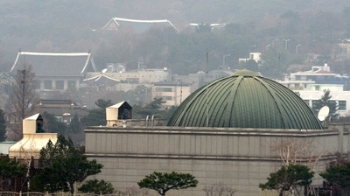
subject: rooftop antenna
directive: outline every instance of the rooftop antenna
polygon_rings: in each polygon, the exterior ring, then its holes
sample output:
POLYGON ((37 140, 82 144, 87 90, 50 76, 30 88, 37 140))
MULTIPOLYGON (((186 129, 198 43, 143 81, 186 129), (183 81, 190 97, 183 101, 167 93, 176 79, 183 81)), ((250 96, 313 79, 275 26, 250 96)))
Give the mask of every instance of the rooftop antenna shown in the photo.
POLYGON ((182 102, 182 84, 181 82, 180 91, 180 105, 182 102))
POLYGON ((322 126, 324 127, 326 126, 326 122, 325 121, 329 114, 329 110, 330 111, 328 106, 324 106, 319 110, 318 115, 318 119, 322 122, 322 126))

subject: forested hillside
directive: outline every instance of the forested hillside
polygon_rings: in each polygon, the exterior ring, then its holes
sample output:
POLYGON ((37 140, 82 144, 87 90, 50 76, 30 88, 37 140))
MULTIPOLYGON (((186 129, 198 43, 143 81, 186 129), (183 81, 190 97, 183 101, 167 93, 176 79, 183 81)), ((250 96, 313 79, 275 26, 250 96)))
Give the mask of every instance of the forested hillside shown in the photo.
MULTIPOLYGON (((185 73, 218 68, 222 65, 223 55, 230 54, 226 59, 227 65, 233 68, 239 68, 238 57, 248 57, 249 52, 256 51, 262 52, 265 59, 269 61, 271 66, 270 70, 274 70, 277 66, 282 67, 280 72, 286 72, 290 64, 301 63, 307 59, 306 53, 324 54, 325 58, 331 54, 332 50, 336 51, 335 44, 349 36, 350 30, 350 1, 338 0, 267 0, 263 1, 255 0, 202 0, 198 1, 188 0, 152 0, 142 1, 132 0, 128 1, 106 0, 101 1, 87 0, 64 1, 60 0, 41 0, 37 1, 25 0, 2 0, 0 4, 0 63, 2 70, 8 70, 14 60, 18 50, 45 52, 84 52, 91 50, 100 69, 108 63, 125 63, 128 69, 135 69, 139 62, 150 68, 168 67, 175 73, 185 73), (176 32, 172 29, 151 28, 148 32, 137 33, 130 29, 123 29, 117 32, 104 32, 99 29, 113 17, 119 17, 139 19, 169 19, 181 32, 176 32), (225 30, 216 32, 210 31, 203 25, 192 31, 185 31, 186 25, 191 22, 202 23, 230 23, 225 30), (299 54, 296 54, 296 48, 300 43, 299 54)), ((318 62, 323 63, 328 60, 318 62)))

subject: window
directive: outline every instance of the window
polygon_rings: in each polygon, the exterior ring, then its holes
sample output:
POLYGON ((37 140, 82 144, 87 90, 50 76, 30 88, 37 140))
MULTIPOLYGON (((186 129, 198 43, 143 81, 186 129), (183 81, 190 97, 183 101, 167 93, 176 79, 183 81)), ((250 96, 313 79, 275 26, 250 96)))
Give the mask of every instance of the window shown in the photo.
POLYGON ((343 101, 339 101, 338 108, 338 110, 346 110, 346 101, 342 100, 343 101))
POLYGON ((39 80, 35 80, 37 90, 38 89, 42 88, 41 87, 41 81, 39 80))
POLYGON ((156 92, 172 92, 172 88, 167 88, 157 87, 156 90, 156 92))
POLYGON ((63 80, 60 80, 56 81, 56 82, 55 86, 56 84, 56 89, 60 89, 60 90, 64 89, 64 81, 63 80))
POLYGON ((315 109, 317 106, 319 102, 319 100, 312 100, 312 109, 315 109))
POLYGON ((329 103, 333 105, 336 105, 336 101, 334 100, 329 100, 329 103))
POLYGON ((318 85, 316 85, 315 88, 315 90, 320 90, 320 86, 318 85))
POLYGON ((52 81, 50 80, 44 80, 44 89, 52 89, 52 81))
POLYGON ((55 116, 57 121, 60 122, 64 121, 63 120, 62 116, 55 116))

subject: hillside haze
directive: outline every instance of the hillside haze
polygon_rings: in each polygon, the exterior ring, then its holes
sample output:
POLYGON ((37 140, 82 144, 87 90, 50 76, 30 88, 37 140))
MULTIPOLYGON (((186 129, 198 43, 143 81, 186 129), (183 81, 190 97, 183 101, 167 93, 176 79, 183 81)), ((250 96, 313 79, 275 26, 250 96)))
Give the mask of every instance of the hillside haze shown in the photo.
MULTIPOLYGON (((132 36, 129 41, 123 37, 122 42, 115 36, 106 37, 93 31, 102 27, 113 17, 119 17, 137 19, 168 19, 180 30, 185 28, 188 23, 221 23, 252 24, 256 28, 271 30, 268 25, 277 26, 277 18, 284 14, 289 13, 297 15, 323 13, 337 15, 333 17, 338 18, 345 8, 350 6, 350 2, 342 0, 321 0, 317 1, 311 0, 268 0, 264 1, 254 0, 203 0, 199 1, 187 0, 158 0, 138 1, 134 0, 126 1, 107 0, 103 1, 88 0, 62 1, 55 0, 49 1, 42 0, 38 1, 22 0, 5 0, 0 2, 0 57, 2 70, 7 70, 13 62, 18 50, 44 52, 84 52, 91 50, 96 58, 97 62, 102 69, 107 62, 116 62, 131 63, 131 68, 136 67, 137 61, 148 62, 150 66, 160 67, 165 66, 173 66, 178 56, 170 56, 172 42, 168 38, 171 33, 167 32, 166 38, 164 34, 159 34, 158 38, 162 37, 167 40, 167 48, 157 49, 160 55, 166 51, 166 56, 155 57, 157 54, 147 54, 154 46, 150 43, 150 48, 139 51, 130 48, 127 55, 125 51, 119 51, 111 45, 118 44, 122 47, 129 48, 131 44, 140 43, 144 40, 156 39, 149 37, 138 37, 138 41, 132 40, 136 36, 132 36), (104 54, 113 49, 114 53, 104 54)), ((264 48, 266 41, 259 42, 256 36, 248 38, 245 45, 241 43, 234 46, 224 46, 219 50, 219 45, 215 48, 209 49, 214 51, 212 61, 219 65, 222 54, 229 53, 238 47, 246 49, 229 59, 228 63, 249 52, 254 45, 256 49, 264 48)), ((197 62, 188 62, 196 66, 202 66, 205 59, 205 49, 191 55, 200 55, 201 60, 197 62)), ((196 71, 200 68, 195 68, 184 71, 196 71)), ((267 37, 271 38, 277 34, 271 33, 267 37)), ((133 32, 123 32, 129 35, 134 35, 133 32)), ((209 47, 198 44, 197 47, 209 47)), ((246 28, 240 31, 250 31, 246 28)), ((214 39, 213 43, 220 42, 214 39)), ((248 32, 240 32, 244 35, 248 32)))

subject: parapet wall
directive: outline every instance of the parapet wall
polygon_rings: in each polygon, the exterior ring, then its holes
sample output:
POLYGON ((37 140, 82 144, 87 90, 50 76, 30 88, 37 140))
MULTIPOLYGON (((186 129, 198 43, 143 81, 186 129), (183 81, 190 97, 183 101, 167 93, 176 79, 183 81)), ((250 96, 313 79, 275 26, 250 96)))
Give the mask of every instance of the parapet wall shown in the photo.
MULTIPOLYGON (((294 139, 303 143, 314 142, 313 154, 317 155, 324 154, 316 168, 322 171, 333 157, 327 156, 331 153, 342 151, 348 152, 349 132, 342 127, 337 126, 327 130, 293 130, 277 129, 273 130, 265 129, 214 128, 174 127, 145 127, 127 126, 125 127, 89 127, 85 128, 86 140, 86 155, 91 159, 95 159, 104 166, 101 173, 94 177, 106 180, 112 183, 115 188, 124 189, 137 186, 137 182, 154 171, 179 172, 191 173, 200 181, 197 188, 185 190, 183 196, 204 195, 203 189, 216 183, 221 183, 226 186, 236 188, 238 195, 257 195, 259 191, 258 184, 265 182, 270 173, 276 171, 283 163, 280 156, 272 150, 271 146, 294 139)), ((300 155, 299 161, 306 163, 309 159, 300 155)), ((321 185, 321 179, 318 175, 313 182, 321 185)))

